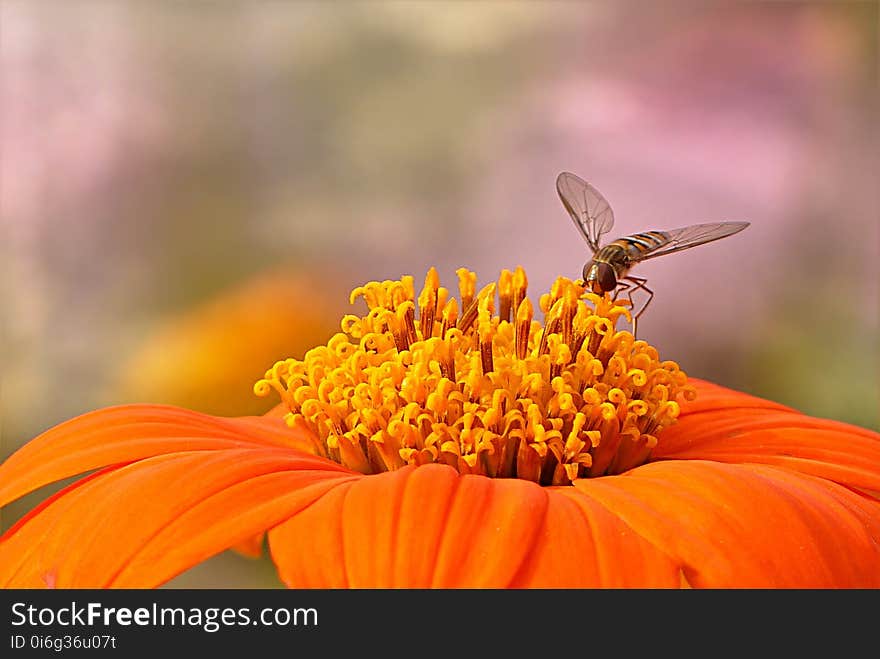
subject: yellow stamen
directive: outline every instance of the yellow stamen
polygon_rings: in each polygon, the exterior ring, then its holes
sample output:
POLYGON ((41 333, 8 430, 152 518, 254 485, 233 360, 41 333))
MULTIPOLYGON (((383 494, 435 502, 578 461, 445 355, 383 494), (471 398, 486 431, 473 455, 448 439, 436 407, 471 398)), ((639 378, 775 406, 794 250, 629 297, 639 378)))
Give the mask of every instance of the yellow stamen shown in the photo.
POLYGON ((416 300, 412 276, 397 281, 371 282, 352 291, 352 300, 362 296, 368 309, 363 316, 346 315, 341 322, 342 331, 301 359, 279 360, 253 388, 259 396, 277 392, 290 411, 286 418, 289 426, 306 428, 314 439, 314 453, 366 474, 396 469, 404 465, 447 464, 464 473, 523 478, 547 485, 568 485, 575 479, 625 471, 648 460, 662 430, 677 420, 680 400, 693 398, 695 392, 675 362, 661 361, 655 348, 614 327, 620 317, 630 318, 627 308, 609 297, 586 292, 581 283, 560 277, 539 303, 546 320, 538 323, 526 294, 527 279, 523 268, 502 272, 498 282, 487 284, 476 294, 476 275, 465 269, 458 270, 461 305, 440 284, 437 272, 432 267, 416 300), (494 314, 497 289, 499 313, 494 314))
POLYGON ((517 309, 515 321, 515 354, 521 360, 525 359, 528 353, 529 339, 532 328, 533 310, 531 302, 527 298, 522 300, 517 309))
POLYGON ((514 289, 513 284, 513 273, 506 269, 501 271, 498 281, 499 303, 500 303, 499 316, 500 320, 511 321, 511 312, 513 308, 514 289))
POLYGON ((493 325, 491 314, 489 310, 488 298, 484 298, 480 301, 478 319, 478 330, 481 360, 482 371, 484 375, 489 375, 494 369, 492 349, 492 342, 497 328, 493 325))
MULTIPOLYGON (((472 299, 464 312, 458 322, 458 328, 466 331, 470 329, 478 317, 480 299, 494 299, 496 284, 491 282, 481 290, 476 299, 472 299)), ((494 312, 494 309, 489 310, 494 312)))
POLYGON ((433 325, 438 303, 439 276, 435 268, 432 267, 427 274, 423 290, 419 297, 419 303, 421 330, 421 336, 425 338, 433 335, 433 325))
POLYGON ((521 266, 517 266, 512 278, 513 296, 513 309, 515 314, 519 308, 521 303, 524 301, 527 288, 527 277, 525 271, 521 266))
POLYGON ((475 273, 464 268, 459 268, 456 272, 459 279, 459 286, 461 302, 461 308, 463 311, 469 308, 473 300, 475 294, 477 277, 475 273))
POLYGON ((444 305, 441 316, 441 325, 440 336, 445 337, 449 329, 455 327, 458 316, 458 305, 455 299, 453 298, 444 305))

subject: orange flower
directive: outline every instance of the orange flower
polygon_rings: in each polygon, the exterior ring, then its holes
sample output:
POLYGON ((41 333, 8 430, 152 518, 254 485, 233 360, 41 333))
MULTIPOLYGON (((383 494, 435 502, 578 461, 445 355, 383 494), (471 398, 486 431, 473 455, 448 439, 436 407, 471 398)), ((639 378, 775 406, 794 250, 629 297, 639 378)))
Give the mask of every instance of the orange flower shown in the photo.
POLYGON ((217 415, 243 415, 262 414, 267 408, 266 402, 253 396, 249 384, 261 371, 265 364, 283 351, 299 355, 333 334, 337 321, 340 305, 333 305, 332 300, 343 292, 334 277, 325 275, 320 277, 297 270, 276 269, 263 272, 197 306, 187 313, 172 317, 155 330, 120 367, 118 376, 112 386, 111 401, 126 402, 143 400, 186 407, 217 415), (296 300, 299 305, 279 304, 279 300, 296 300), (180 373, 185 364, 185 377, 180 373))
POLYGON ((687 378, 674 362, 660 361, 656 349, 614 326, 626 309, 563 278, 541 300, 544 324, 534 320, 521 269, 476 292, 474 274, 460 270, 461 315, 432 270, 417 297, 410 278, 356 289, 370 309, 366 316, 344 318, 343 332, 299 360, 279 361, 255 387, 259 394, 277 390, 284 403, 266 417, 220 418, 169 406, 131 405, 95 411, 52 428, 0 464, 0 506, 57 479, 96 470, 45 501, 0 537, 0 584, 7 587, 155 587, 216 553, 268 531, 270 553, 285 584, 302 587, 880 587, 880 435, 845 424, 811 418, 777 404, 687 378))

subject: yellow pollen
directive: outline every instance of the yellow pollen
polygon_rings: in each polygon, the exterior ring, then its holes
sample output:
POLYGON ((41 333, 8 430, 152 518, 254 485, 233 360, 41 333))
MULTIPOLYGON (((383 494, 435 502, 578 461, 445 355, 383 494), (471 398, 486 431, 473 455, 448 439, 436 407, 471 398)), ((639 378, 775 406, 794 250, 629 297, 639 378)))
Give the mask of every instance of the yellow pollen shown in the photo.
POLYGON ((462 473, 524 478, 546 485, 567 485, 576 479, 624 472, 648 460, 662 430, 677 420, 680 401, 693 399, 695 391, 674 361, 660 361, 656 348, 615 326, 621 317, 630 318, 628 308, 609 297, 587 292, 581 282, 559 277, 539 302, 545 321, 535 321, 533 305, 526 296, 527 278, 521 266, 476 292, 476 273, 458 269, 460 305, 440 283, 436 270, 432 267, 417 298, 412 276, 396 281, 370 282, 352 291, 351 302, 362 297, 368 307, 365 316, 346 315, 341 322, 342 331, 301 359, 278 361, 253 388, 260 397, 276 392, 289 410, 285 418, 289 426, 307 430, 313 439, 313 452, 366 474, 431 463, 448 464, 462 473))

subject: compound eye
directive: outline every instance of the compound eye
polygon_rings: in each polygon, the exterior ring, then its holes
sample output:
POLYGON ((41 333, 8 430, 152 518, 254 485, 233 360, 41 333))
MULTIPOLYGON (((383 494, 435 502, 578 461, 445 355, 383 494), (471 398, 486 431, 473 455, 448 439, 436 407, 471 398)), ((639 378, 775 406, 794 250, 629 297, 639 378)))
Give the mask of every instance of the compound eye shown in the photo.
POLYGON ((583 271, 583 279, 586 283, 591 280, 595 280, 597 277, 597 270, 596 265, 592 260, 587 262, 584 266, 583 271))
POLYGON ((599 284, 604 292, 611 292, 617 287, 617 278, 613 268, 609 265, 605 263, 599 263, 597 269, 597 279, 599 284))

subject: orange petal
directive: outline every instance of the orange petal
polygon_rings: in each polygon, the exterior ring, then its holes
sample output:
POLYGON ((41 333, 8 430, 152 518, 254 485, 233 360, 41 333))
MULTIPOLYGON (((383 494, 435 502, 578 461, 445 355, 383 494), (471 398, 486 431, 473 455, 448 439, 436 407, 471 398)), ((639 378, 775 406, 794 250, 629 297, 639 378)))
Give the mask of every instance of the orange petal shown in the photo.
POLYGON ((696 390, 697 395, 695 400, 683 403, 681 407, 681 418, 691 414, 713 410, 735 408, 746 408, 756 410, 794 410, 781 404, 737 391, 701 379, 689 377, 688 384, 692 385, 696 390))
POLYGON ((430 464, 344 483, 269 533, 270 548, 282 579, 291 587, 309 588, 464 587, 678 587, 681 582, 680 564, 633 531, 610 510, 571 488, 546 489, 524 481, 460 475, 451 468, 430 464))
POLYGON ((0 539, 0 585, 7 587, 37 587, 48 583, 56 587, 156 587, 199 562, 290 517, 334 485, 357 476, 328 461, 285 448, 260 448, 181 452, 152 457, 83 479, 30 513, 0 539))
POLYGON ((528 559, 544 522, 548 500, 547 491, 530 482, 459 474, 449 466, 427 465, 362 478, 337 487, 312 505, 269 532, 270 548, 282 579, 291 587, 353 587, 357 588, 440 587, 502 587, 510 585, 528 559))
POLYGON ((575 481, 575 487, 622 519, 631 528, 682 566, 685 581, 696 587, 839 587, 880 588, 880 503, 832 482, 765 465, 735 465, 698 461, 652 462, 620 476, 575 481))
POLYGON ((75 418, 52 428, 26 444, 0 465, 0 507, 46 484, 104 466, 130 462, 175 451, 216 450, 233 448, 274 446, 307 449, 309 442, 279 419, 262 417, 224 418, 209 416, 177 407, 153 405, 127 405, 98 410, 75 418))
POLYGON ((664 431, 651 459, 710 460, 732 463, 760 463, 778 466, 827 479, 861 490, 880 490, 880 434, 848 424, 810 417, 766 401, 761 408, 761 400, 704 382, 699 388, 697 400, 685 406, 678 422, 664 431))
POLYGON ((285 416, 290 413, 290 408, 284 403, 279 403, 266 412, 263 416, 270 417, 274 417, 281 418, 285 416))
POLYGON ((544 526, 522 571, 512 585, 518 587, 541 588, 678 588, 681 580, 680 565, 636 533, 615 514, 572 487, 552 489, 548 492, 550 499, 544 526))
POLYGON ((265 537, 265 532, 261 532, 241 542, 237 543, 231 547, 232 549, 240 554, 250 558, 260 558, 263 554, 263 545, 265 537))

